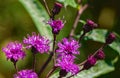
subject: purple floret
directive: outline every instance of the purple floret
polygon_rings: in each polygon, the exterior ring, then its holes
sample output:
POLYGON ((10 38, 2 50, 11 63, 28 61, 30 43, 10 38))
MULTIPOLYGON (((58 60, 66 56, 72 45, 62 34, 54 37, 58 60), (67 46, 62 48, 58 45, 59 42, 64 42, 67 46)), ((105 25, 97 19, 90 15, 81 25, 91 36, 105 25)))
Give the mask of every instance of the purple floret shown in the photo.
POLYGON ((61 69, 67 71, 65 72, 70 72, 74 75, 78 73, 79 71, 79 66, 75 64, 74 65, 74 61, 73 58, 69 57, 65 56, 67 57, 58 58, 57 61, 56 67, 57 66, 59 66, 61 69))
POLYGON ((19 71, 16 75, 15 73, 14 78, 38 78, 38 75, 32 70, 23 70, 19 71))
POLYGON ((43 37, 38 34, 37 36, 36 33, 33 32, 31 36, 29 35, 27 35, 27 38, 24 38, 23 43, 27 45, 26 48, 28 49, 34 47, 37 51, 41 53, 45 53, 46 52, 47 54, 50 48, 49 44, 49 40, 44 37, 43 37))
POLYGON ((58 34, 60 30, 64 27, 64 24, 62 20, 54 20, 50 19, 48 22, 48 24, 52 27, 52 31, 54 34, 58 34))
POLYGON ((58 45, 59 48, 55 51, 61 53, 64 55, 68 55, 79 54, 78 48, 80 47, 80 46, 77 41, 73 39, 69 40, 66 38, 65 38, 61 41, 63 42, 59 42, 58 45))
POLYGON ((1 50, 6 54, 7 59, 14 60, 14 61, 18 61, 19 59, 23 59, 24 58, 26 54, 25 53, 22 49, 23 47, 21 43, 17 42, 10 42, 6 47, 1 50))

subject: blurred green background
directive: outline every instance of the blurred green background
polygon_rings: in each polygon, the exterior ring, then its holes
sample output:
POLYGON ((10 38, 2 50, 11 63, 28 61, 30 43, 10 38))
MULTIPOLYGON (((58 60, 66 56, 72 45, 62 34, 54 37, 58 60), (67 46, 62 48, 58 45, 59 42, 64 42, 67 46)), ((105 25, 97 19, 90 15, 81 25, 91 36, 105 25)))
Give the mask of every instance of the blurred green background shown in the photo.
MULTIPOLYGON (((32 32, 38 32, 38 31, 30 16, 21 3, 17 0, 0 0, 0 44, 1 42, 0 47, 1 48, 6 45, 7 45, 8 42, 17 40, 20 41, 27 35, 25 34, 29 34, 32 32)), ((95 22, 99 24, 99 28, 103 29, 107 29, 110 31, 114 31, 119 34, 120 34, 120 0, 89 0, 92 2, 89 8, 82 14, 81 18, 82 20, 91 19, 95 21, 95 22)), ((64 37, 67 37, 69 33, 76 15, 77 9, 76 9, 72 7, 68 6, 65 8, 63 8, 61 12, 56 18, 62 18, 64 15, 66 22, 65 26, 63 29, 60 33, 57 39, 60 40, 64 37)), ((13 64, 9 61, 7 61, 4 53, 0 50, 0 78, 13 78, 13 73, 14 75, 15 71, 13 64)), ((82 45, 80 58, 81 60, 82 61, 87 58, 88 54, 89 54, 97 50, 102 44, 102 43, 95 42, 91 41, 86 41, 88 42, 83 42, 84 44, 82 45)), ((28 54, 26 58, 24 60, 20 60, 17 65, 19 69, 31 68, 32 59, 32 55, 29 50, 25 52, 28 54)), ((115 65, 115 71, 109 73, 101 76, 98 78, 120 78, 120 58, 117 63, 115 65)), ((37 72, 39 69, 45 61, 46 60, 48 55, 44 54, 40 55, 38 53, 37 57, 38 61, 36 67, 37 72)), ((108 60, 113 58, 117 55, 118 55, 115 51, 108 47, 105 48, 106 58, 108 60)), ((46 0, 51 10, 55 1, 56 0, 46 0)), ((41 78, 44 78, 46 73, 48 73, 48 70, 50 70, 51 64, 50 64, 45 71, 41 78)), ((76 32, 78 35, 81 29, 82 25, 83 24, 79 23, 76 32)), ((42 1, 42 0, 39 1, 42 3, 43 7, 44 5, 42 1)), ((47 18, 46 22, 48 20, 47 18)))

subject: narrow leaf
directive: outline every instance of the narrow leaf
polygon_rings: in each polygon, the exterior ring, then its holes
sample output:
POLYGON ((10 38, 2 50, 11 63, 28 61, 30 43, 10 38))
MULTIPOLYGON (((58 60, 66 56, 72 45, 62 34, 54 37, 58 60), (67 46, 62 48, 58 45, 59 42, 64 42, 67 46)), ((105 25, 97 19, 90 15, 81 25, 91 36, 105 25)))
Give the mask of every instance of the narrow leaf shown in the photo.
POLYGON ((49 17, 47 13, 46 13, 45 9, 42 5, 39 0, 19 0, 20 3, 21 1, 21 3, 26 9, 30 15, 36 26, 41 35, 45 36, 51 40, 52 40, 53 36, 52 38, 51 28, 43 22, 46 21, 50 18, 49 17))

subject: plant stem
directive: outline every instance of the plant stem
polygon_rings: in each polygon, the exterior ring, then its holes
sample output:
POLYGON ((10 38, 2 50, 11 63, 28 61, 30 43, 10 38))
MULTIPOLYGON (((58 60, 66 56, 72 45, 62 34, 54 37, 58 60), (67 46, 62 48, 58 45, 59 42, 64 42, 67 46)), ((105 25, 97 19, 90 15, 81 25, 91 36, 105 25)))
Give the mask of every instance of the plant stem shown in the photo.
POLYGON ((41 74, 47 66, 51 60, 53 55, 53 52, 51 52, 48 58, 41 68, 39 72, 38 73, 39 77, 41 74))
MULTIPOLYGON (((107 44, 105 44, 107 43, 103 44, 103 46, 102 46, 96 51, 94 53, 92 56, 93 56, 100 50, 104 48, 107 44)), ((86 60, 81 63, 77 65, 82 66, 87 60, 86 60)))
POLYGON ((56 60, 55 56, 56 57, 55 49, 56 39, 56 34, 53 34, 54 38, 53 43, 53 51, 52 49, 53 53, 53 63, 55 64, 56 63, 55 58, 56 60))
POLYGON ((16 63, 18 62, 13 62, 16 72, 18 72, 18 69, 16 63))
POLYGON ((46 78, 50 78, 48 77, 55 71, 57 67, 55 65, 49 72, 46 77, 46 78))
POLYGON ((79 19, 82 13, 87 9, 88 5, 88 4, 83 5, 85 6, 81 6, 81 7, 77 12, 77 13, 73 26, 71 32, 70 30, 69 38, 75 35, 74 34, 74 33, 79 21, 79 19))
POLYGON ((34 72, 35 70, 36 58, 35 53, 33 53, 33 68, 34 72))
POLYGON ((51 16, 51 14, 48 6, 46 0, 43 0, 43 1, 45 5, 45 7, 49 16, 50 18, 51 16))
POLYGON ((82 0, 77 0, 77 3, 80 4, 82 0))
POLYGON ((80 43, 82 39, 86 33, 86 32, 83 31, 83 33, 80 37, 78 41, 80 43))
MULTIPOLYGON (((75 74, 77 74, 83 70, 85 69, 82 69, 80 70, 75 74)), ((72 75, 68 77, 66 78, 70 78, 74 76, 75 75, 72 75)))

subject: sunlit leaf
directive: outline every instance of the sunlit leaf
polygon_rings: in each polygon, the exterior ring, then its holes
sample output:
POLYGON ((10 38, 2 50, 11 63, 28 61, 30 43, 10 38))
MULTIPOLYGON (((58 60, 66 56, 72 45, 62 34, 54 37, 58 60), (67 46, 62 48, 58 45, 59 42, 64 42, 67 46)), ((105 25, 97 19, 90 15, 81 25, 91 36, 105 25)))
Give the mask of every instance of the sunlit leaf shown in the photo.
MULTIPOLYGON (((91 40, 100 42, 104 43, 105 41, 106 36, 108 32, 107 30, 103 29, 96 29, 86 35, 87 40, 88 39, 92 39, 91 40)), ((115 41, 111 44, 109 46, 113 49, 120 54, 120 38, 118 34, 116 34, 116 38, 117 37, 115 41)))
MULTIPOLYGON (((109 32, 107 30, 103 29, 95 29, 91 31, 92 32, 87 33, 84 39, 87 40, 91 40, 103 43, 105 43, 105 39, 107 35, 109 32)), ((111 44, 109 46, 114 50, 120 54, 120 36, 116 33, 115 32, 116 36, 116 40, 111 44)), ((79 38, 79 35, 75 36, 78 38, 79 38)), ((82 33, 82 32, 81 31, 81 33, 82 33)))
POLYGON ((50 41, 53 37, 52 36, 51 29, 48 25, 43 22, 46 21, 50 18, 49 17, 47 13, 46 13, 45 9, 42 5, 39 0, 19 0, 21 3, 26 9, 30 15, 36 26, 41 35, 43 35, 50 39, 50 41))
MULTIPOLYGON (((115 68, 114 67, 112 63, 110 64, 108 64, 104 61, 98 61, 97 64, 88 70, 85 70, 79 73, 73 77, 71 78, 94 78, 99 76, 103 74, 110 73, 108 72, 114 71, 115 68)), ((49 78, 57 78, 59 75, 58 71, 57 73, 56 73, 49 78)), ((66 76, 68 77, 71 75, 69 74, 66 76)), ((66 78, 66 77, 65 76, 65 78, 66 78)))
POLYGON ((66 6, 70 6, 76 8, 77 8, 77 4, 76 4, 75 0, 56 0, 64 4, 65 8, 66 6))

